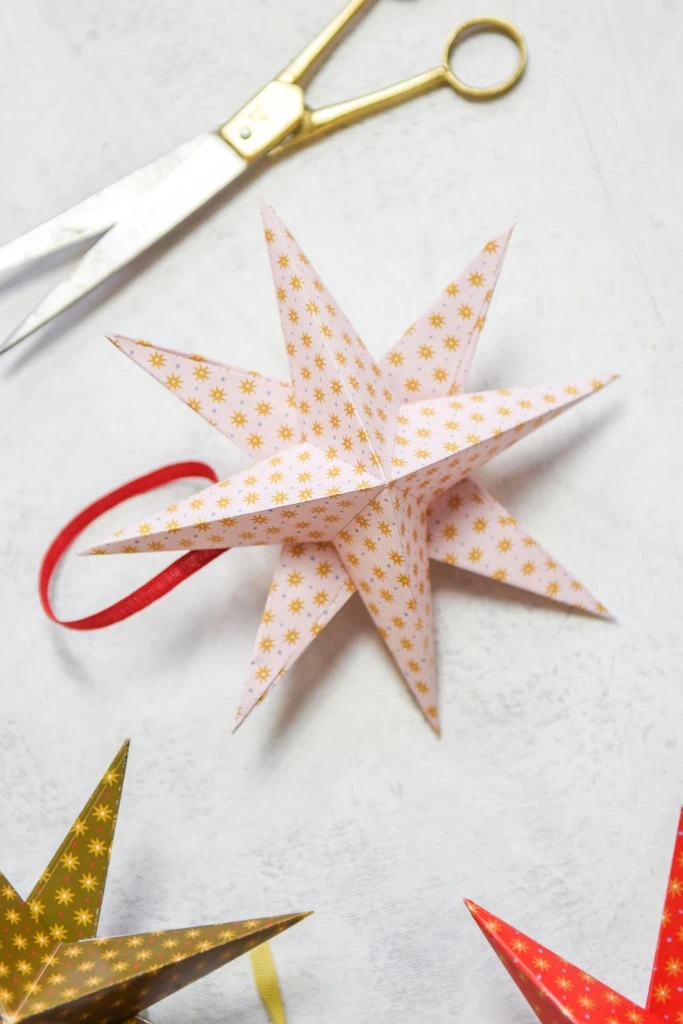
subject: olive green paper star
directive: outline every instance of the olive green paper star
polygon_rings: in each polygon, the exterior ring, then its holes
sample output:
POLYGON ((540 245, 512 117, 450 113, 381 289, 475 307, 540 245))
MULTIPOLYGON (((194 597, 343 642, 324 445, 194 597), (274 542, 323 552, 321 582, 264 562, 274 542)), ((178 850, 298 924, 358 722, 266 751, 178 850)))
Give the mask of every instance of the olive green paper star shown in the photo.
POLYGON ((300 914, 107 938, 96 935, 121 795, 128 752, 125 742, 26 901, 0 872, 0 1018, 4 1024, 19 1022, 97 1022, 101 1024, 122 1024, 153 1004, 275 936, 308 915, 300 914))

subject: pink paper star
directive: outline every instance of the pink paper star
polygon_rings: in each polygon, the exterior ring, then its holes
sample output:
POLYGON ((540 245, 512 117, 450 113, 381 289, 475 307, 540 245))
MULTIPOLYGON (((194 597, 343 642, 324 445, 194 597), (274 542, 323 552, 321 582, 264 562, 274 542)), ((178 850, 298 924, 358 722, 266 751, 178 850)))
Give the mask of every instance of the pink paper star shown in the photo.
POLYGON ((434 305, 377 364, 285 226, 269 207, 262 213, 292 382, 288 384, 202 358, 116 336, 114 343, 252 457, 256 464, 93 547, 91 553, 139 552, 272 544, 282 545, 237 717, 238 726, 357 589, 427 721, 438 732, 437 689, 429 561, 430 557, 601 615, 607 610, 517 525, 514 518, 471 477, 487 461, 614 378, 610 375, 556 386, 506 388, 466 394, 464 388, 511 231, 487 243, 462 275, 448 286, 434 305))

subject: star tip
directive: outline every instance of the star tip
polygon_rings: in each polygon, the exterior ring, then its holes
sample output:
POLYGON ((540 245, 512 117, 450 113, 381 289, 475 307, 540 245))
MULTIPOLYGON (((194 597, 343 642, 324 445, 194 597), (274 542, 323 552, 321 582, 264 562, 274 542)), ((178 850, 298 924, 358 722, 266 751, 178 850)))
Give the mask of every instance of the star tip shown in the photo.
POLYGON ((313 911, 304 911, 281 916, 277 922, 277 926, 282 929, 287 929, 296 925, 313 914, 313 911))
POLYGON ((123 742, 115 756, 112 763, 121 766, 125 771, 126 764, 128 759, 130 748, 130 738, 126 738, 123 742))
POLYGON ((427 716, 427 721, 430 727, 437 738, 441 738, 441 727, 440 723, 437 719, 433 719, 427 716))
POLYGON ((593 598, 593 602, 592 606, 578 605, 579 610, 587 614, 590 618, 595 618, 599 620, 616 624, 618 621, 617 617, 602 603, 593 598))
POLYGON ((273 217, 275 212, 272 206, 264 197, 261 193, 258 193, 257 199, 261 216, 263 220, 269 219, 273 217))
POLYGON ((105 333, 105 339, 116 348, 120 348, 124 344, 137 344, 136 341, 128 336, 118 333, 105 333))
POLYGON ((516 227, 518 226, 518 218, 515 216, 505 227, 492 237, 503 245, 503 249, 506 248, 516 227))
POLYGON ((469 898, 464 898, 463 901, 467 909, 478 924, 480 924, 480 920, 484 912, 481 907, 469 898))

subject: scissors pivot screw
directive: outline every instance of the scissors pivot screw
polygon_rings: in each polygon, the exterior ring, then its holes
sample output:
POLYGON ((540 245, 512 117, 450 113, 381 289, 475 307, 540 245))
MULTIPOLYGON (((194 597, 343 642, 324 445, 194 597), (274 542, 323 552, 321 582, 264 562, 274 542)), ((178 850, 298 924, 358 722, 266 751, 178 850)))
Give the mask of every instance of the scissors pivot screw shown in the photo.
POLYGON ((241 139, 249 139, 252 133, 251 130, 247 125, 241 129, 240 134, 241 139))

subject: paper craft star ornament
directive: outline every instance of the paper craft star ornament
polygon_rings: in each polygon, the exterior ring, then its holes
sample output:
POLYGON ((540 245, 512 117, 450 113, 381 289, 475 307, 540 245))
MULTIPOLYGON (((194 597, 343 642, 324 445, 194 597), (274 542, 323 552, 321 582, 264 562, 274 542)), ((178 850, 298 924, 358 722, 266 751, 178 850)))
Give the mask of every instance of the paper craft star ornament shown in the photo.
POLYGON ((683 1020, 683 809, 680 816, 646 1008, 642 1008, 472 902, 465 901, 475 920, 542 1024, 663 1024, 680 1024, 683 1020))
POLYGON ((146 1008, 282 932, 308 915, 303 914, 105 938, 96 935, 129 748, 125 743, 25 902, 4 876, 0 873, 0 1018, 4 1024, 51 1022, 111 1024, 128 1021, 146 1008))
POLYGON ((471 475, 496 455, 615 378, 612 374, 547 386, 513 387, 478 393, 465 392, 468 374, 511 232, 488 242, 460 277, 449 284, 433 306, 376 363, 303 252, 271 208, 263 206, 263 221, 291 378, 287 383, 212 361, 116 336, 110 340, 255 460, 254 466, 171 506, 90 549, 93 554, 182 550, 270 544, 282 545, 237 717, 238 726, 357 590, 427 721, 438 732, 437 687, 429 560, 433 558, 600 615, 607 610, 552 558, 471 475))

